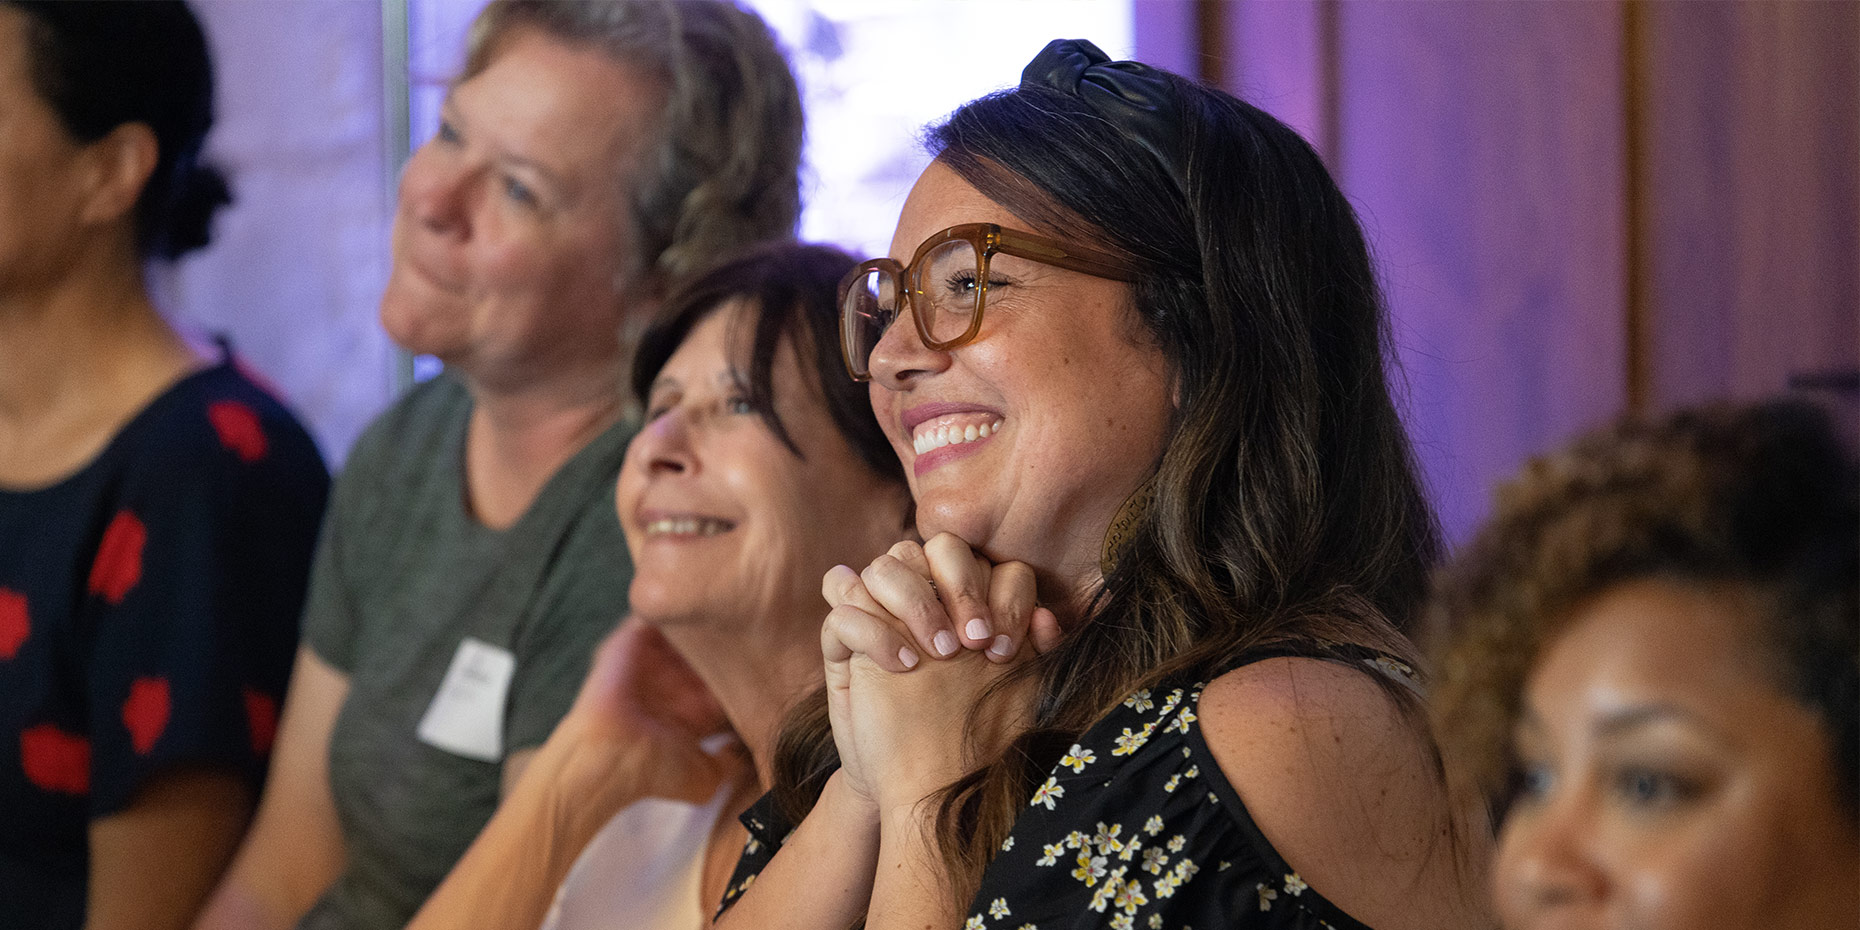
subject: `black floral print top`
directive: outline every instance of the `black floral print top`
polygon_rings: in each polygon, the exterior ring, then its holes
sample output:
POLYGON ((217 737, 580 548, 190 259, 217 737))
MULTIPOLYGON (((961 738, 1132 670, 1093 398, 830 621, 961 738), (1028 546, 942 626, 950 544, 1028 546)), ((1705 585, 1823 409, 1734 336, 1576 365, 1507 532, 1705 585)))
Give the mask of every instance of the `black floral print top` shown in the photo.
MULTIPOLYGON (((1097 928, 1116 930, 1214 930, 1218 928, 1368 929, 1308 886, 1271 846, 1217 766, 1197 722, 1199 701, 1205 682, 1137 691, 1073 745, 1037 790, 984 875, 963 930, 1049 930, 1097 928)), ((741 817, 751 836, 725 893, 719 915, 744 893, 793 830, 778 817, 767 795, 741 817)), ((1367 667, 1407 682, 1411 670, 1388 658, 1361 659, 1367 667)), ((1253 655, 1241 664, 1275 656, 1253 655)))

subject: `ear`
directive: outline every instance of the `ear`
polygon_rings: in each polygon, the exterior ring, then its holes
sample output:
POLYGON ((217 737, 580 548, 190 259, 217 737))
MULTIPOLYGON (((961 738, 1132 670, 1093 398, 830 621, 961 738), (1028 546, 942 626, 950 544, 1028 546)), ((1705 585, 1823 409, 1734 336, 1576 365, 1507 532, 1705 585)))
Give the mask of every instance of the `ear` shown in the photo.
POLYGON ((85 157, 91 162, 87 179, 89 186, 80 215, 84 221, 100 224, 112 223, 132 213, 156 165, 159 147, 152 129, 144 123, 132 122, 119 125, 103 137, 85 147, 85 157))

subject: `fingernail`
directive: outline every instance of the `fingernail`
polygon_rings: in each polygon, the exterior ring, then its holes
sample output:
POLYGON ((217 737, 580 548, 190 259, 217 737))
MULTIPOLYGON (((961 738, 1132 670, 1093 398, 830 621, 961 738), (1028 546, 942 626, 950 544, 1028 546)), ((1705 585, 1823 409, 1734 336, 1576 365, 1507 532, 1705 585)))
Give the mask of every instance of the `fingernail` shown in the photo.
POLYGON ((995 637, 988 650, 992 654, 1002 658, 1007 658, 1012 656, 1014 652, 1014 642, 1007 634, 1002 634, 995 637))
POLYGON ((898 653, 898 657, 900 661, 907 669, 913 668, 919 663, 919 658, 916 652, 908 647, 901 647, 898 653))
POLYGON ((933 638, 933 645, 940 656, 947 657, 955 653, 959 647, 958 639, 950 632, 945 630, 937 632, 933 638))
POLYGON ((986 621, 981 618, 974 618, 967 623, 965 630, 970 640, 975 641, 985 641, 989 639, 991 631, 986 621))

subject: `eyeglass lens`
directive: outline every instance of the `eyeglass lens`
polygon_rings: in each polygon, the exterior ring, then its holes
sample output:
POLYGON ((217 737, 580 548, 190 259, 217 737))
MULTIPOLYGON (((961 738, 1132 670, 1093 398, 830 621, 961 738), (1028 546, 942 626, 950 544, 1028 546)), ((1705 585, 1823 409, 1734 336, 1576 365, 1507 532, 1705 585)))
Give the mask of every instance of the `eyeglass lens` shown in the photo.
MULTIPOLYGON (((910 301, 913 310, 922 316, 920 325, 935 343, 945 344, 965 336, 983 299, 981 254, 967 240, 952 240, 939 244, 921 256, 908 274, 912 274, 910 301)), ((868 375, 871 352, 901 313, 902 284, 889 272, 872 268, 848 288, 842 310, 842 337, 848 358, 853 361, 857 375, 868 375)))

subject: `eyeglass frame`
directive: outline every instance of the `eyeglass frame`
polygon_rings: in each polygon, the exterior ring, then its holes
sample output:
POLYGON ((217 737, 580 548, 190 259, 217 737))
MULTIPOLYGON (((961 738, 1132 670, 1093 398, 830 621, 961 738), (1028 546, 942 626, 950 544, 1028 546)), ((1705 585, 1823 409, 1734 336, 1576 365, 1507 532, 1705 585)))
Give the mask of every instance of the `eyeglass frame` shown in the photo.
POLYGON ((933 351, 948 351, 973 341, 979 333, 986 303, 989 264, 994 253, 1004 254, 1100 278, 1128 283, 1136 280, 1134 264, 1103 251, 1068 244, 1037 234, 1007 229, 992 223, 969 223, 955 225, 930 236, 916 249, 908 266, 888 257, 864 260, 842 279, 838 292, 841 358, 854 381, 870 381, 869 351, 864 374, 860 374, 852 356, 848 323, 847 299, 854 285, 873 271, 894 276, 899 288, 897 315, 909 310, 919 337, 925 347, 933 351), (922 259, 936 247, 955 240, 968 241, 978 257, 975 308, 965 333, 948 340, 936 340, 932 335, 924 315, 916 312, 912 292, 921 293, 922 259))

